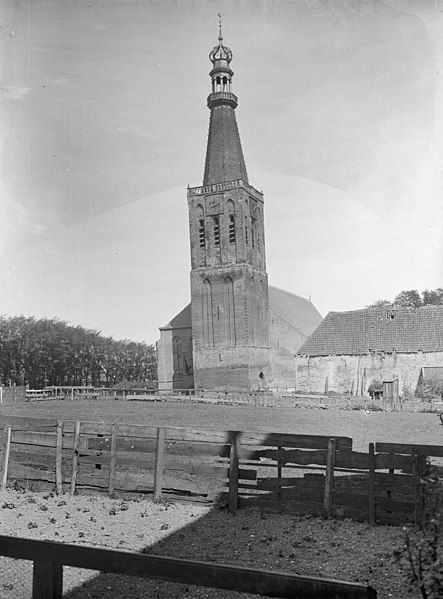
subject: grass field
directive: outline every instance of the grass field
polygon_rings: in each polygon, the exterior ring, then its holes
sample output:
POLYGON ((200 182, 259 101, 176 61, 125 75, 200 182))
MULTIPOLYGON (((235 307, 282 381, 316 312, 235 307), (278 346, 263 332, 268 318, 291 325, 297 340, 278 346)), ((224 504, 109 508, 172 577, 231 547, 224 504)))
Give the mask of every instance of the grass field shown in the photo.
POLYGON ((0 406, 0 428, 2 415, 11 415, 74 420, 115 422, 121 423, 202 428, 216 430, 236 430, 270 432, 285 432, 297 434, 338 435, 353 437, 355 451, 367 451, 369 442, 396 442, 443 445, 443 428, 437 415, 426 413, 396 412, 375 412, 367 414, 363 411, 330 410, 295 408, 264 408, 205 404, 148 402, 103 400, 79 401, 43 401, 31 403, 0 406))

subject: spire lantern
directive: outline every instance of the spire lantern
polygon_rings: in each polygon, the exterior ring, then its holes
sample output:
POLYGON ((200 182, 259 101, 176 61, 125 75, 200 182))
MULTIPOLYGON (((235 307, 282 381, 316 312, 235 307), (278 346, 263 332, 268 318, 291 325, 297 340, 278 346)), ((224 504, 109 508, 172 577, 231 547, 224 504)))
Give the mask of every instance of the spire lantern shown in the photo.
POLYGON ((230 68, 230 63, 232 59, 232 52, 228 47, 223 44, 223 38, 221 24, 221 16, 219 13, 219 28, 218 45, 213 48, 209 55, 210 60, 213 65, 210 75, 212 83, 212 92, 208 98, 208 107, 211 108, 222 103, 232 106, 233 108, 237 108, 237 98, 231 91, 232 80, 233 72, 230 68))

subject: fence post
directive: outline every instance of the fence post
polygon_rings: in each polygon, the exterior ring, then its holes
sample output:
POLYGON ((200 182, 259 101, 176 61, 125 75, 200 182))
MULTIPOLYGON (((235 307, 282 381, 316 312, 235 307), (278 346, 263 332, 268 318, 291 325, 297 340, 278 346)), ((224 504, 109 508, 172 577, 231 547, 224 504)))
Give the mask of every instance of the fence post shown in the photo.
POLYGON ((32 599, 62 599, 63 591, 63 565, 54 563, 34 561, 33 570, 33 582, 32 599))
POLYGON ((58 495, 63 494, 62 469, 62 459, 63 437, 63 421, 58 420, 56 430, 56 466, 55 470, 56 486, 56 494, 58 495))
POLYGON ((4 454, 3 469, 1 487, 1 491, 5 491, 7 483, 8 472, 9 462, 10 446, 11 440, 11 427, 4 428, 3 434, 5 438, 4 454))
POLYGON ((335 462, 336 439, 332 438, 328 440, 328 449, 324 495, 324 504, 323 508, 324 516, 330 517, 332 513, 332 505, 333 485, 335 462))
POLYGON ((73 496, 75 492, 76 479, 78 470, 79 439, 80 433, 80 421, 76 421, 75 425, 74 436, 73 448, 72 471, 70 491, 70 495, 73 496))
POLYGON ((278 452, 277 473, 277 497, 278 501, 281 501, 282 494, 281 491, 282 466, 281 456, 281 453, 282 447, 278 446, 278 452))
POLYGON ((426 456, 414 454, 413 457, 413 469, 415 498, 414 513, 414 521, 415 527, 422 527, 424 520, 424 505, 423 486, 420 478, 426 474, 426 456))
POLYGON ((369 524, 372 526, 375 525, 375 468, 376 462, 375 458, 374 443, 369 443, 369 466, 368 481, 369 485, 368 494, 368 498, 369 502, 368 509, 369 524))
POLYGON ((163 482, 164 460, 164 455, 166 431, 164 427, 157 427, 157 435, 155 455, 155 463, 154 482, 153 497, 154 501, 158 501, 161 499, 163 482))
POLYGON ((110 455, 110 460, 108 490, 108 496, 113 497, 114 496, 115 484, 115 472, 116 458, 117 444, 118 424, 114 423, 112 426, 111 442, 110 455))
POLYGON ((235 431, 231 432, 230 451, 229 474, 229 511, 234 514, 238 508, 238 486, 239 464, 239 438, 240 432, 235 431))

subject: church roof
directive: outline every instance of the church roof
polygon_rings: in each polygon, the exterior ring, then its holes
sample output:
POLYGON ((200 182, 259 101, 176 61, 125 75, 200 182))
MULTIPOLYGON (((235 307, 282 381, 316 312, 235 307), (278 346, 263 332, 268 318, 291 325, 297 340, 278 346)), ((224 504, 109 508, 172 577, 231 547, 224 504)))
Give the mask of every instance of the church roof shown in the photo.
MULTIPOLYGON (((321 321, 322 317, 310 301, 298 295, 279 289, 275 287, 269 286, 269 298, 270 310, 285 320, 293 327, 300 331, 304 336, 308 336, 318 325, 321 321)), ((191 328, 192 324, 191 315, 191 302, 186 307, 173 318, 165 327, 160 329, 191 328)))
POLYGON ((165 327, 160 327, 160 330, 168 329, 183 328, 191 328, 191 302, 185 306, 182 311, 177 314, 165 327))
POLYGON ((291 325, 305 336, 309 336, 322 321, 322 317, 315 307, 312 302, 300 296, 284 290, 269 285, 269 299, 270 311, 287 321, 291 325))
POLYGON ((391 308, 368 308, 355 311, 339 312, 330 312, 319 326, 300 348, 297 353, 303 355, 317 356, 334 354, 349 355, 361 354, 376 351, 414 353, 420 350, 424 352, 443 351, 443 305, 435 306, 428 305, 418 308, 395 307, 391 308))

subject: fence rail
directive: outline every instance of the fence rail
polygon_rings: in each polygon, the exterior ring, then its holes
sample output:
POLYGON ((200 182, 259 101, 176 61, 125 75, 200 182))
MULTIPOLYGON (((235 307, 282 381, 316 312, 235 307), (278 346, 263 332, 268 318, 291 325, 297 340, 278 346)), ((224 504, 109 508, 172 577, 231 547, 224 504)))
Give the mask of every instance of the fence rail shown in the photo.
POLYGON ((32 599, 61 599, 63 591, 63 569, 64 565, 165 581, 183 583, 206 587, 258 594, 274 597, 306 599, 376 599, 377 593, 372 587, 359 584, 319 578, 226 565, 112 550, 12 537, 0 536, 0 555, 34 561, 32 599))
POLYGON ((274 433, 212 430, 89 422, 61 421, 11 416, 0 418, 0 426, 3 430, 3 441, 0 451, 0 478, 3 489, 8 482, 14 481, 33 490, 55 490, 57 494, 101 492, 114 496, 150 495, 155 499, 177 499, 211 503, 226 503, 231 511, 249 506, 286 511, 307 511, 314 514, 347 516, 361 521, 400 524, 421 521, 421 477, 427 472, 427 456, 443 457, 443 447, 385 443, 370 444, 368 453, 352 451, 352 438, 274 433))

